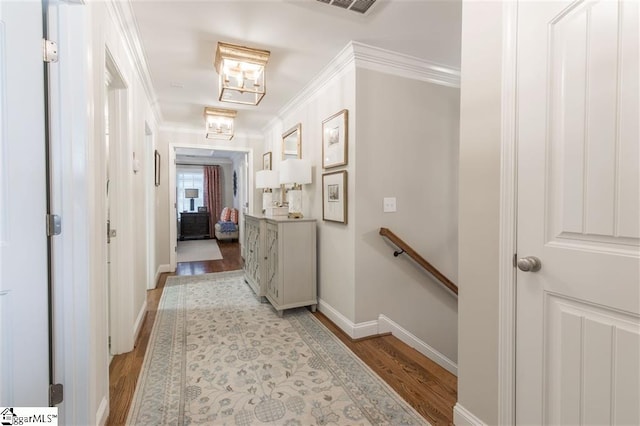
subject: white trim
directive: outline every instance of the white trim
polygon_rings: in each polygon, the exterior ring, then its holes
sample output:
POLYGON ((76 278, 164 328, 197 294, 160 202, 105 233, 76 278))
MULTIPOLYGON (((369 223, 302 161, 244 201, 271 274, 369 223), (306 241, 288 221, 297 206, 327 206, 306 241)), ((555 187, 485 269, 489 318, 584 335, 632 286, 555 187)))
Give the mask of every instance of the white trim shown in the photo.
POLYGON ((156 272, 154 284, 153 288, 157 287, 160 276, 163 273, 168 273, 176 271, 174 270, 176 269, 171 269, 171 265, 169 264, 163 264, 159 265, 157 270, 156 272))
MULTIPOLYGON (((109 205, 111 229, 117 231, 117 237, 111 239, 110 248, 110 277, 108 285, 110 289, 109 310, 109 331, 111 339, 110 355, 115 355, 131 351, 134 347, 133 330, 134 307, 133 302, 134 277, 133 250, 133 225, 131 221, 133 208, 129 201, 133 192, 132 174, 130 172, 130 161, 131 143, 130 132, 132 103, 131 99, 130 84, 125 78, 122 65, 113 54, 116 50, 107 39, 105 46, 105 70, 111 73, 113 79, 107 88, 110 133, 108 158, 109 170, 109 205)), ((103 138, 100 143, 106 143, 103 138)))
POLYGON ((324 87, 352 68, 349 65, 353 64, 355 60, 351 42, 338 53, 338 55, 330 62, 295 96, 283 107, 279 110, 276 116, 263 127, 263 133, 276 126, 282 119, 282 117, 287 117, 293 111, 312 101, 316 93, 321 92, 324 87))
MULTIPOLYGON (((93 422, 89 407, 94 403, 89 397, 97 381, 104 380, 108 383, 108 369, 94 370, 95 363, 90 358, 92 339, 102 335, 92 324, 92 307, 91 290, 85 283, 91 282, 91 226, 90 206, 91 188, 88 157, 92 137, 86 110, 91 95, 88 90, 86 53, 89 34, 86 27, 87 9, 84 5, 60 2, 49 4, 49 33, 63 47, 57 66, 50 68, 50 125, 51 147, 50 154, 52 211, 63 218, 63 232, 52 239, 54 294, 54 314, 55 382, 65 384, 65 401, 60 413, 68 424, 81 424, 93 422)), ((106 337, 100 346, 106 348, 106 337)))
POLYGON ((328 318, 349 336, 350 338, 355 339, 378 335, 379 334, 378 327, 378 321, 374 320, 356 324, 350 320, 322 299, 318 299, 318 309, 328 318))
POLYGON ((486 424, 472 413, 466 409, 458 403, 455 404, 453 412, 454 417, 453 422, 456 426, 486 426, 486 424))
POLYGON ((460 88, 460 70, 452 67, 436 63, 411 56, 369 45, 353 41, 349 43, 352 47, 356 65, 357 68, 363 68, 411 79, 433 83, 450 87, 460 88))
POLYGON ((381 313, 378 320, 378 334, 389 332, 403 342, 413 348, 451 373, 457 376, 457 364, 429 345, 424 342, 408 331, 381 313))
MULTIPOLYGON (((355 339, 355 324, 350 320, 322 299, 318 299, 318 310, 322 313, 328 318, 342 330, 350 337, 355 339)), ((377 331, 377 323, 376 325, 376 333, 377 331)))
POLYGON ((134 323, 133 336, 134 342, 136 341, 141 330, 142 324, 143 324, 147 308, 147 302, 145 297, 145 300, 140 310, 134 323))
POLYGON ((148 101, 157 124, 162 122, 162 115, 161 111, 154 88, 145 52, 142 46, 140 34, 134 12, 133 13, 131 1, 122 1, 112 0, 107 2, 107 6, 111 8, 115 17, 121 33, 126 41, 127 46, 130 53, 133 57, 133 63, 145 91, 148 101))
POLYGON ((96 412, 96 424, 101 426, 105 425, 108 418, 109 412, 109 407, 107 397, 103 397, 100 403, 96 412))
POLYGON ((383 314, 379 315, 378 320, 373 320, 360 323, 354 323, 322 299, 318 299, 318 310, 322 313, 347 334, 350 338, 355 339, 378 335, 386 333, 390 333, 406 344, 410 346, 442 367, 453 374, 457 376, 457 364, 452 361, 431 346, 427 344, 383 314))
POLYGON ((515 411, 516 391, 515 382, 516 372, 515 368, 516 320, 516 273, 513 264, 513 257, 516 252, 517 200, 517 147, 516 140, 517 118, 516 90, 517 78, 517 16, 518 6, 516 2, 503 2, 502 84, 501 137, 500 221, 499 252, 498 362, 498 424, 515 424, 515 411))
POLYGON ((272 128, 284 117, 288 116, 294 110, 311 101, 316 93, 320 92, 324 87, 345 72, 352 69, 352 64, 357 68, 362 68, 406 78, 452 87, 460 88, 460 70, 455 68, 403 54, 353 41, 350 41, 305 87, 282 108, 278 112, 277 116, 266 124, 263 128, 263 133, 272 128))

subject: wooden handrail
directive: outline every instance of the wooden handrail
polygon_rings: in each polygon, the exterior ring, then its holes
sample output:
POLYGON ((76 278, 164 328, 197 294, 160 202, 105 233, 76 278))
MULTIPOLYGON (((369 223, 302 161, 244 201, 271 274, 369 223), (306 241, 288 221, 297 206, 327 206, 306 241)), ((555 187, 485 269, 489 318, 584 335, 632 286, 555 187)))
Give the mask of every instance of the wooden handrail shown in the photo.
POLYGON ((380 235, 387 238, 402 251, 395 251, 393 255, 397 257, 400 253, 405 253, 408 255, 422 267, 430 273, 452 292, 458 295, 458 287, 437 269, 400 238, 387 228, 382 227, 379 232, 380 235))

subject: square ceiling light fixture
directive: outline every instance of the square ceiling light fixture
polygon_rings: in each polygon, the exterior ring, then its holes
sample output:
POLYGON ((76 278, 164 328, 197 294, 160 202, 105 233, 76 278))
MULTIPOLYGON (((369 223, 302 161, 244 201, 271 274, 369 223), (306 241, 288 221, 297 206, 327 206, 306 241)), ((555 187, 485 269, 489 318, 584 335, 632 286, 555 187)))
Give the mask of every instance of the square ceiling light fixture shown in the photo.
POLYGON ((251 105, 257 105, 265 95, 266 89, 265 67, 270 55, 270 51, 218 42, 215 59, 215 68, 219 75, 219 101, 251 105))
POLYGON ((218 139, 231 140, 234 135, 234 122, 237 112, 234 110, 224 109, 209 107, 205 107, 204 111, 204 115, 206 126, 206 139, 218 139))

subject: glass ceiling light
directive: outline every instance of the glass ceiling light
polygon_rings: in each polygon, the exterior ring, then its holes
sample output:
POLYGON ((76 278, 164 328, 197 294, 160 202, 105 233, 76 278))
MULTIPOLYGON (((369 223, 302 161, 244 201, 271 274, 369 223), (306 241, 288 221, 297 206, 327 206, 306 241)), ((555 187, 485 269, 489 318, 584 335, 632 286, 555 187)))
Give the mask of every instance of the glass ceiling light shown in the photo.
POLYGON ((270 51, 256 49, 220 42, 217 46, 215 60, 215 68, 219 75, 219 101, 251 105, 257 105, 266 94, 265 75, 265 67, 270 55, 270 51))
POLYGON ((234 135, 234 122, 237 112, 234 110, 224 109, 209 107, 205 107, 204 112, 206 127, 206 139, 218 139, 231 140, 234 135))

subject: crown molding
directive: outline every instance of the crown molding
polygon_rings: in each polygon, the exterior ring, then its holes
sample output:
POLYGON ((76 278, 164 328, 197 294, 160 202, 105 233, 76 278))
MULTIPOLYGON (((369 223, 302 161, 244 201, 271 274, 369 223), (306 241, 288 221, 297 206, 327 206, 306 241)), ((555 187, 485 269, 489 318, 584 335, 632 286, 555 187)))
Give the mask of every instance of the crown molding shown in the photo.
POLYGON ((111 0, 106 4, 110 5, 133 59, 134 65, 139 76, 153 114, 155 119, 158 124, 162 123, 163 119, 151 77, 146 56, 140 40, 140 34, 137 23, 132 9, 131 0, 111 0))
POLYGON ((407 55, 354 41, 349 43, 352 48, 357 68, 363 68, 411 79, 433 83, 446 86, 460 88, 460 70, 455 68, 407 55))
POLYGON ((319 92, 327 85, 347 71, 351 69, 350 65, 354 64, 354 57, 350 42, 339 52, 337 56, 324 67, 303 89, 278 111, 277 115, 263 127, 263 132, 265 132, 279 122, 291 112, 312 100, 315 94, 319 92))
POLYGON ((313 100, 315 94, 319 92, 335 78, 354 68, 362 68, 397 76, 456 88, 460 88, 460 70, 455 68, 392 51, 354 41, 350 41, 336 56, 330 63, 326 66, 293 98, 279 111, 276 117, 268 122, 263 128, 264 133, 294 110, 313 100))

